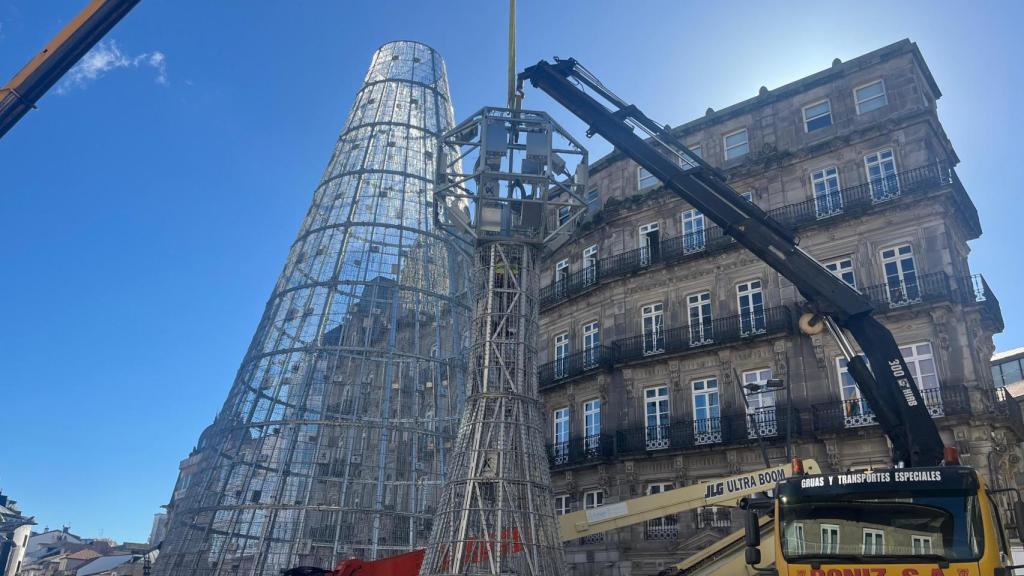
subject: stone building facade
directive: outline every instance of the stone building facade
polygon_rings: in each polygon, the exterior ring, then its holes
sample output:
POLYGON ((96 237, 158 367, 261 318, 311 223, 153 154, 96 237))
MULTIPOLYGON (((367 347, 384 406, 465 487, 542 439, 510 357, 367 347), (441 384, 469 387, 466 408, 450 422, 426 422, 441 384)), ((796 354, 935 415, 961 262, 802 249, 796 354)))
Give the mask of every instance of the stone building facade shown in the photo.
MULTIPOLYGON (((796 329, 802 300, 794 287, 620 153, 614 152, 591 165, 590 211, 573 233, 547 255, 542 282, 540 387, 550 420, 550 455, 556 512, 579 510, 764 467, 758 435, 773 465, 786 462, 787 432, 795 455, 816 459, 827 472, 888 465, 890 452, 870 410, 845 371, 838 347, 827 335, 807 337, 796 329), (742 383, 762 383, 769 377, 784 379, 787 390, 741 396, 742 383)), ((893 331, 947 443, 998 486, 1013 486, 1020 468, 1019 441, 1024 435, 1019 411, 1008 410, 994 391, 988 362, 993 352, 992 335, 1003 329, 999 305, 985 281, 968 268, 969 241, 983 233, 975 207, 953 169, 959 160, 935 111, 940 92, 916 44, 904 40, 806 77, 682 125, 674 130, 682 142, 727 174, 733 187, 801 237, 801 247, 873 300, 878 317, 893 331)), ((740 516, 725 508, 688 512, 568 544, 567 553, 576 574, 654 574, 742 526, 740 516)))

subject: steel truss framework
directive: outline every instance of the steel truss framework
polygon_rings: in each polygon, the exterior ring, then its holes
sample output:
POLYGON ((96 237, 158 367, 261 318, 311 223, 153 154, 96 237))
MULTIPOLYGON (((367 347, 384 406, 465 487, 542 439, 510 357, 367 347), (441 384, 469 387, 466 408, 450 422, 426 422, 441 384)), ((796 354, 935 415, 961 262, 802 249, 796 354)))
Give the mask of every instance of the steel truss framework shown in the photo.
POLYGON ((347 556, 376 559, 427 545, 464 399, 463 343, 468 320, 468 262, 433 224, 431 188, 440 138, 454 124, 444 65, 436 51, 415 42, 393 42, 378 49, 356 100, 225 404, 188 459, 184 460, 170 508, 169 531, 155 569, 157 575, 278 575, 282 569, 303 565, 328 568, 347 556))
POLYGON ((537 390, 538 258, 544 242, 569 225, 584 204, 579 200, 585 187, 586 151, 570 138, 561 144, 554 139, 562 130, 544 113, 502 109, 485 109, 449 133, 444 140, 445 155, 439 159, 440 180, 435 199, 439 219, 447 227, 474 239, 473 309, 468 390, 465 409, 451 462, 451 477, 445 487, 421 574, 425 576, 483 574, 489 575, 552 576, 565 573, 566 568, 555 517, 545 447, 545 420, 537 390), (582 166, 573 174, 564 157, 570 156, 582 166), (462 173, 461 165, 474 166, 471 174, 462 173))

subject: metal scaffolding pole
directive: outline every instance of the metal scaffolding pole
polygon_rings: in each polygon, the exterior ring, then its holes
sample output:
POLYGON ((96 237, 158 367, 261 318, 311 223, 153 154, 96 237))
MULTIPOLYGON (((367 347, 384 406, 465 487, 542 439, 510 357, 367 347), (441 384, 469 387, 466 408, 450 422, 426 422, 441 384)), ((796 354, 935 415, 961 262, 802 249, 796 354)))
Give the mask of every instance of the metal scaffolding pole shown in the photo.
POLYGON ((347 556, 375 560, 427 545, 464 399, 464 337, 468 322, 468 261, 434 225, 431 191, 440 138, 454 124, 444 64, 435 50, 416 42, 391 42, 377 50, 310 207, 223 408, 184 462, 169 508, 169 530, 154 572, 159 576, 226 575, 277 576, 281 570, 301 565, 328 568, 347 556))

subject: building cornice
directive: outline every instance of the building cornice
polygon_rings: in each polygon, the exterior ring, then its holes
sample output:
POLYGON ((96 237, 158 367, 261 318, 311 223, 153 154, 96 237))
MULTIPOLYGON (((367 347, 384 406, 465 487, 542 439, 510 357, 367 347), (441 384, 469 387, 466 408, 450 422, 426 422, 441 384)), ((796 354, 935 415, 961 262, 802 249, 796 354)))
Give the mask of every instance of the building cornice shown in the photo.
MULTIPOLYGON (((708 127, 722 123, 784 99, 828 83, 842 77, 909 53, 917 64, 922 75, 936 99, 941 98, 941 93, 916 43, 904 39, 845 62, 835 59, 831 67, 771 90, 764 89, 756 96, 716 111, 709 107, 706 115, 672 128, 672 132, 682 139, 691 134, 708 127)), ((626 157, 617 149, 590 164, 591 177, 626 157)))

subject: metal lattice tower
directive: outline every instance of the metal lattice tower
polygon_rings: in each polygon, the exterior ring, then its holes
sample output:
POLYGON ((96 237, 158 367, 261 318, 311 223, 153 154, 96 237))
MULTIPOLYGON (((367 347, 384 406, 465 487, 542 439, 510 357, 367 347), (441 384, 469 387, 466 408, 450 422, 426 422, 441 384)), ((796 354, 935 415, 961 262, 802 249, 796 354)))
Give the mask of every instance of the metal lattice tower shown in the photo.
POLYGON ((564 574, 566 567, 554 513, 548 462, 544 447, 546 425, 537 389, 536 344, 538 333, 538 258, 544 244, 553 234, 571 227, 583 204, 581 197, 585 185, 586 151, 544 113, 488 107, 446 135, 435 205, 442 225, 474 238, 473 311, 467 402, 451 462, 451 478, 446 485, 421 574, 425 576, 484 574, 488 575, 549 576, 564 574), (567 155, 578 165, 574 175, 566 167, 567 155), (462 173, 461 165, 473 165, 472 173, 462 173))
POLYGON ((350 555, 372 560, 426 546, 465 396, 463 342, 468 320, 467 290, 468 261, 434 225, 431 193, 440 138, 454 124, 444 64, 434 49, 411 41, 385 44, 375 53, 369 70, 223 408, 183 466, 170 507, 169 528, 155 571, 156 575, 278 575, 282 569, 303 565, 327 568, 350 555))

